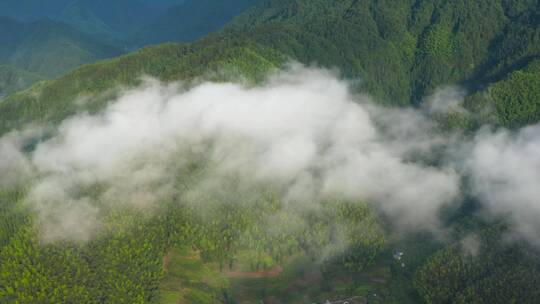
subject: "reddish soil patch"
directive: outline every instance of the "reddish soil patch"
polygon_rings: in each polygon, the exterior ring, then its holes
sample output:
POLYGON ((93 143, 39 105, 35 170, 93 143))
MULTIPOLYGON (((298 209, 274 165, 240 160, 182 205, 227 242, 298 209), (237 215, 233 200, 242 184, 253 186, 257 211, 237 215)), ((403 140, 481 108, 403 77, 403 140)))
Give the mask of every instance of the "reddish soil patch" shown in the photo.
POLYGON ((255 272, 244 272, 232 271, 227 273, 226 275, 231 278, 249 278, 253 279, 260 278, 267 278, 276 277, 280 275, 283 271, 282 267, 278 265, 278 266, 275 267, 267 270, 255 272))
POLYGON ((384 278, 377 277, 373 277, 369 279, 373 282, 384 284, 385 284, 387 280, 384 278))
POLYGON ((166 271, 168 269, 173 252, 171 251, 169 251, 163 258, 163 270, 166 271))

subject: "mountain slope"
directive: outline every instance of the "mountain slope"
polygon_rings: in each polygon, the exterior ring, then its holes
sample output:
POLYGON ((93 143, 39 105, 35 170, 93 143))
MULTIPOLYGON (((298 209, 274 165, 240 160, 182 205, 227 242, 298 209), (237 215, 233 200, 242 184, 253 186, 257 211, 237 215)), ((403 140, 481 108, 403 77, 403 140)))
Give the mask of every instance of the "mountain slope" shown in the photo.
POLYGON ((105 107, 104 98, 95 98, 90 102, 80 105, 74 101, 81 96, 99 96, 104 92, 111 93, 111 89, 127 85, 135 85, 139 83, 143 75, 153 76, 165 81, 192 80, 202 75, 208 75, 217 80, 222 79, 220 72, 227 71, 227 76, 235 75, 255 80, 259 78, 269 70, 278 66, 284 61, 283 57, 272 50, 253 43, 246 39, 224 39, 220 37, 211 37, 192 45, 167 44, 145 48, 137 52, 114 59, 83 67, 56 80, 42 82, 28 90, 14 95, 5 99, 0 105, 0 134, 31 121, 46 123, 56 123, 80 110, 95 112, 105 107))
POLYGON ((187 1, 185 0, 138 0, 142 3, 148 6, 152 5, 162 11, 164 11, 169 8, 183 3, 187 1))
MULTIPOLYGON (((515 128, 540 121, 540 52, 538 2, 529 0, 431 1, 406 0, 399 2, 387 0, 350 1, 316 0, 269 0, 243 14, 223 31, 190 44, 167 44, 144 48, 132 54, 82 67, 58 79, 41 82, 30 89, 11 96, 0 103, 0 135, 31 122, 53 127, 76 112, 100 112, 120 88, 139 85, 141 77, 148 75, 164 81, 183 81, 188 85, 197 83, 199 77, 219 81, 240 76, 255 83, 270 70, 281 66, 290 59, 305 63, 339 68, 348 79, 362 79, 356 89, 374 94, 379 102, 394 105, 418 105, 439 86, 454 84, 465 86, 469 91, 465 104, 477 124, 488 123, 515 128)), ((401 244, 388 249, 367 286, 355 286, 355 292, 383 294, 412 293, 416 303, 533 303, 537 300, 540 264, 536 251, 526 246, 507 246, 508 236, 506 228, 493 229, 494 223, 486 223, 475 212, 460 206, 459 215, 449 219, 456 228, 444 243, 432 245, 424 240, 405 245, 405 256, 392 257, 392 250, 401 250, 401 244), (386 282, 389 276, 401 277, 404 282, 414 280, 416 292, 400 285, 379 293, 379 282, 386 282), (478 257, 464 252, 466 237, 472 237, 473 244, 482 249, 478 257)), ((59 294, 54 287, 60 285, 67 302, 89 303, 108 302, 155 302, 156 281, 163 272, 163 253, 169 244, 163 237, 162 225, 135 223, 135 228, 80 252, 76 247, 48 247, 50 255, 40 252, 41 248, 28 241, 30 232, 10 223, 0 241, 8 244, 1 253, 9 268, 1 274, 5 282, 32 282, 26 275, 51 289, 40 294, 59 294), (25 264, 38 265, 39 270, 25 272, 20 270, 25 264), (84 295, 76 299, 70 292, 85 291, 84 295), (76 273, 70 264, 85 268, 76 273), (49 259, 29 259, 40 254, 49 259), (92 286, 85 279, 98 284, 92 286)), ((194 233, 188 223, 192 215, 175 205, 163 220, 175 239, 178 231, 194 233)), ((231 227, 229 217, 217 209, 217 230, 200 239, 211 246, 215 245, 212 235, 225 246, 222 227, 231 227)), ((7 203, 0 211, 9 219, 15 218, 7 203)), ((18 202, 17 194, 5 193, 6 203, 18 202)), ((22 43, 16 39, 7 41, 10 49, 22 43)), ((0 292, 14 298, 13 289, 0 292)), ((237 214, 245 219, 243 210, 237 214)), ((224 210, 232 210, 229 203, 224 210)), ((183 243, 191 240, 180 238, 183 243)))
MULTIPOLYGON (((236 3, 226 3, 214 0, 202 1, 189 1, 184 4, 184 0, 163 1, 156 3, 122 0, 115 1, 57 0, 50 2, 50 6, 44 7, 42 2, 36 1, 17 2, 8 0, 0 4, 6 10, 0 11, 0 15, 11 15, 24 20, 40 19, 36 21, 19 21, 12 18, 0 17, 0 64, 9 65, 17 70, 35 74, 40 79, 50 79, 61 75, 83 64, 93 63, 101 59, 117 56, 136 45, 144 45, 150 41, 133 40, 127 43, 127 38, 140 27, 148 23, 161 11, 175 5, 180 5, 166 14, 167 18, 160 23, 166 28, 161 34, 159 26, 149 33, 153 38, 152 42, 159 42, 169 40, 178 41, 186 39, 195 39, 211 31, 219 29, 223 24, 249 5, 253 4, 256 0, 241 0, 236 3), (59 22, 41 18, 50 16, 59 22)), ((9 84, 7 79, 13 79, 13 71, 10 69, 10 77, 6 76, 1 84, 5 89, 3 94, 13 93, 13 88, 23 89, 32 82, 22 81, 25 86, 9 84)), ((31 76, 24 79, 37 79, 31 76)))
POLYGON ((538 55, 540 42, 531 36, 538 36, 537 18, 528 15, 538 13, 538 3, 531 1, 503 1, 491 0, 450 2, 446 1, 402 1, 397 4, 393 1, 341 1, 337 3, 329 1, 272 0, 250 10, 235 20, 232 28, 246 30, 256 27, 254 35, 256 40, 272 46, 305 62, 313 61, 328 66, 336 65, 351 77, 362 77, 368 90, 392 103, 417 103, 438 86, 460 82, 482 81, 484 76, 498 69, 505 73, 503 66, 511 67, 525 58, 538 55), (323 20, 316 20, 325 15, 323 20))
POLYGON ((152 44, 166 42, 187 42, 192 41, 204 35, 219 29, 226 23, 249 7, 261 2, 261 0, 239 0, 227 1, 205 0, 186 0, 184 3, 170 8, 148 25, 141 28, 135 35, 133 39, 140 44, 152 44))
POLYGON ((120 54, 119 50, 86 36, 64 24, 52 21, 44 20, 33 24, 33 28, 31 32, 22 39, 8 60, 10 64, 19 68, 49 77, 56 77, 83 64, 92 63, 100 59, 116 56, 120 54))
MULTIPOLYGON (((483 0, 474 2, 465 1, 452 3, 440 0, 426 1, 403 1, 398 5, 392 1, 335 1, 270 0, 250 9, 232 22, 224 32, 189 46, 169 46, 181 52, 192 49, 221 45, 224 41, 239 44, 257 45, 257 48, 272 49, 285 56, 308 64, 313 63, 329 67, 338 67, 347 78, 362 78, 358 89, 372 93, 380 102, 397 105, 418 104, 438 86, 460 83, 469 88, 473 96, 486 96, 482 92, 490 84, 524 68, 523 63, 540 54, 540 40, 536 38, 539 34, 536 18, 538 4, 528 1, 483 0)), ((86 82, 95 83, 104 73, 99 71, 106 65, 110 71, 131 71, 127 79, 123 76, 110 83, 110 88, 116 83, 131 83, 147 70, 139 65, 130 66, 117 60, 85 68, 86 82)), ((478 98, 472 99, 468 98, 466 104, 471 110, 477 105, 497 109, 487 115, 492 122, 508 126, 517 126, 537 121, 538 108, 524 104, 524 108, 533 110, 532 118, 518 123, 519 118, 505 118, 505 106, 491 107, 492 99, 478 98)), ((162 77, 157 71, 167 71, 171 69, 167 64, 178 55, 157 51, 152 75, 162 77)), ((81 80, 73 77, 76 73, 56 81, 54 85, 74 88, 74 84, 81 85, 81 80)), ((129 55, 130 62, 148 60, 144 55, 155 50, 151 48, 140 53, 129 55)), ((217 49, 215 55, 205 51, 205 57, 218 59, 228 49, 217 49)), ((514 86, 509 94, 521 95, 526 87, 514 86)), ((57 92, 66 100, 74 96, 75 89, 69 93, 57 92)), ((3 106, 8 107, 26 94, 22 93, 3 106)), ((195 69, 200 73, 208 67, 188 67, 189 74, 195 69)), ((33 97, 32 104, 48 103, 47 99, 37 100, 33 97)), ((170 75, 167 80, 183 78, 170 75)), ((234 57, 235 60, 242 61, 242 57, 234 57)))
POLYGON ((125 38, 141 26, 148 23, 162 11, 170 5, 181 3, 181 1, 152 3, 150 2, 144 3, 137 0, 115 0, 111 1, 97 0, 93 1, 89 0, 53 0, 49 1, 27 0, 18 1, 12 0, 7 0, 0 2, 0 16, 28 22, 46 19, 50 19, 66 23, 70 25, 74 28, 84 33, 102 38, 113 39, 125 38))
POLYGON ((18 22, 13 19, 9 18, 0 18, 0 62, 4 62, 8 61, 11 56, 22 42, 35 28, 32 23, 18 22))
MULTIPOLYGON (((62 23, 49 20, 42 20, 34 22, 21 22, 6 18, 0 18, 0 64, 9 65, 20 71, 25 71, 34 75, 35 77, 24 77, 25 81, 19 82, 15 87, 21 89, 30 84, 32 80, 57 77, 83 64, 96 62, 97 60, 115 56, 121 54, 116 48, 105 44, 85 35, 62 23)), ((13 87, 11 83, 3 82, 2 87, 13 87)), ((5 76, 2 80, 6 81, 13 78, 5 76)), ((10 69, 11 76, 14 70, 10 69)))
POLYGON ((23 21, 34 21, 45 18, 53 18, 69 3, 74 0, 49 0, 45 1, 37 0, 2 0, 0 3, 0 16, 5 17, 9 17, 23 21))
POLYGON ((206 0, 199 1, 191 0, 163 0, 159 1, 129 0, 116 0, 112 1, 98 0, 54 0, 47 2, 32 0, 21 1, 7 0, 0 4, 0 17, 6 17, 25 22, 49 19, 65 23, 77 30, 102 42, 115 45, 126 50, 133 50, 145 45, 167 42, 184 42, 194 40, 219 29, 234 17, 246 9, 263 0, 236 0, 230 1, 206 0))
MULTIPOLYGON (((158 10, 154 8, 150 5, 146 5, 137 0, 117 0, 113 1, 101 0, 76 0, 69 4, 72 10, 76 9, 80 11, 86 11, 86 14, 90 14, 94 16, 104 24, 114 31, 123 35, 128 35, 143 24, 150 22, 158 14, 158 10)), ((72 17, 69 19, 76 19, 72 17)))
POLYGON ((83 5, 80 1, 74 1, 65 7, 57 18, 58 19, 83 32, 90 35, 104 38, 105 39, 118 39, 120 35, 89 9, 83 5))
POLYGON ((17 69, 13 67, 4 65, 0 65, 0 100, 3 96, 9 95, 26 88, 32 84, 38 81, 43 79, 41 76, 21 70, 17 69))

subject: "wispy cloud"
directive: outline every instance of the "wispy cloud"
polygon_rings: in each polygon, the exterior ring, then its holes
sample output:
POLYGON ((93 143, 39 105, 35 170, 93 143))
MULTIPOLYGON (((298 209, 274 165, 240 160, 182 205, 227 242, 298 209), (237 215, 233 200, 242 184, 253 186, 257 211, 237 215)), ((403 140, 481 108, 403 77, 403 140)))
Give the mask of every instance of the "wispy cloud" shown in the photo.
POLYGON ((48 240, 63 239, 89 240, 98 231, 106 210, 120 206, 147 212, 159 206, 160 201, 178 191, 177 178, 190 175, 190 163, 204 163, 208 170, 198 177, 196 186, 207 191, 217 191, 233 178, 246 189, 262 184, 278 192, 281 198, 297 210, 307 209, 332 197, 367 202, 386 215, 397 228, 404 231, 423 229, 435 231, 440 227, 439 214, 442 208, 459 200, 461 195, 462 174, 472 175, 474 191, 491 212, 509 214, 519 231, 531 238, 538 232, 540 175, 539 127, 532 127, 518 133, 482 131, 474 140, 465 140, 457 135, 441 134, 429 115, 455 106, 462 93, 455 89, 435 97, 430 111, 382 108, 374 105, 368 97, 351 94, 347 83, 328 71, 295 66, 272 76, 259 87, 247 87, 234 83, 202 83, 190 89, 149 80, 139 87, 125 92, 99 115, 80 114, 64 121, 53 136, 37 144, 32 152, 24 152, 15 132, 0 139, 2 179, 4 183, 18 176, 31 176, 28 202, 35 208, 44 238, 48 240), (461 153, 455 154, 456 146, 461 153))

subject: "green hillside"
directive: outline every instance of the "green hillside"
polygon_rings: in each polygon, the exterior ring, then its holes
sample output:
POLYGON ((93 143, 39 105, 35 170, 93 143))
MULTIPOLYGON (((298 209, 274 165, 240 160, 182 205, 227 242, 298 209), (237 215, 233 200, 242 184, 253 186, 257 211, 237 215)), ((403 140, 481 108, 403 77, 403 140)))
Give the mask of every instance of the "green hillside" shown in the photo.
POLYGON ((90 0, 72 0, 59 15, 57 18, 62 21, 69 21, 68 23, 76 26, 80 30, 87 33, 99 33, 104 30, 104 25, 111 31, 110 34, 115 34, 123 38, 127 37, 131 33, 140 26, 148 23, 156 17, 159 11, 152 6, 145 4, 138 0, 116 0, 112 1, 98 0, 88 1, 90 0), (86 18, 86 22, 80 23, 85 19, 78 19, 81 15, 86 18), (100 30, 97 32, 93 31, 100 30))
MULTIPOLYGON (((23 81, 16 85, 17 90, 28 87, 34 80, 55 78, 84 64, 93 63, 101 59, 108 58, 121 54, 116 48, 87 36, 64 24, 49 20, 44 20, 33 22, 20 22, 13 19, 0 18, 0 64, 11 66, 18 70, 27 72, 23 81), (28 77, 29 73, 33 74, 37 77, 28 77)), ((2 86, 7 87, 14 84, 4 82, 10 79, 3 79, 2 86)))
POLYGON ((49 78, 57 77, 82 65, 88 63, 93 63, 100 59, 116 56, 120 54, 118 50, 112 47, 94 40, 63 24, 51 21, 41 21, 33 24, 33 30, 21 40, 14 52, 7 61, 12 65, 25 70, 42 75, 49 78))
MULTIPOLYGON (((33 0, 26 0, 22 2, 9 0, 0 4, 0 64, 12 66, 20 70, 35 74, 44 79, 53 79, 86 64, 120 55, 148 44, 168 42, 192 41, 210 32, 218 30, 228 21, 248 7, 258 2, 258 0, 243 0, 232 2, 225 2, 212 0, 200 1, 167 0, 154 2, 145 2, 133 0, 98 1, 76 0, 54 0, 46 4, 33 0)), ((28 87, 32 82, 25 81, 26 86, 17 86, 11 93, 28 87)), ((3 87, 12 86, 4 82, 3 87)))
MULTIPOLYGON (((88 242, 67 241, 42 243, 34 226, 36 218, 25 203, 29 185, 0 186, 0 303, 235 303, 322 303, 335 295, 354 296, 363 303, 538 303, 540 263, 537 247, 519 239, 511 243, 505 218, 487 216, 479 210, 476 195, 465 188, 459 206, 449 206, 440 211, 446 233, 435 236, 416 233, 402 237, 400 231, 391 231, 389 220, 364 202, 331 200, 297 218, 288 202, 267 185, 242 187, 234 177, 227 180, 227 187, 216 194, 192 188, 212 166, 200 155, 188 155, 178 161, 185 170, 174 174, 173 195, 160 200, 160 212, 141 214, 108 203, 107 186, 96 182, 88 186, 69 190, 79 199, 95 199, 103 210, 103 231, 88 242), (333 257, 325 252, 340 237, 353 246, 333 257), (294 232, 282 231, 281 226, 294 225, 294 232)), ((33 123, 52 129, 76 113, 100 113, 120 90, 140 84, 146 75, 168 82, 183 81, 186 87, 200 83, 201 79, 217 81, 237 80, 254 86, 271 71, 282 67, 291 61, 337 69, 343 78, 353 80, 355 90, 371 94, 379 104, 403 107, 419 107, 437 88, 458 84, 468 91, 463 104, 471 115, 445 117, 452 127, 474 129, 486 123, 516 129, 540 122, 540 2, 533 0, 488 0, 470 1, 424 0, 267 0, 237 16, 225 29, 192 43, 154 45, 123 56, 83 66, 53 80, 46 80, 0 101, 0 135, 33 123)), ((106 57, 115 51, 56 23, 46 22, 49 26, 38 29, 19 28, 27 33, 23 40, 11 35, 0 48, 0 57, 15 67, 52 77, 83 63, 106 57)), ((11 67, 0 67, 0 90, 9 93, 40 77, 11 67)), ((98 31, 120 31, 120 27, 99 26, 98 31)), ((163 35, 186 37, 181 31, 171 30, 163 35)), ((38 138, 20 146, 31 151, 38 138)), ((468 188, 466 172, 459 187, 468 188)), ((94 14, 75 20, 97 20, 94 14)), ((156 25, 156 32, 167 26, 156 25)))
POLYGON ((5 0, 0 2, 0 16, 26 21, 34 21, 48 17, 52 17, 68 3, 73 0, 50 0, 46 1, 36 0, 5 0))
POLYGON ((533 303, 540 295, 536 286, 540 279, 536 273, 539 269, 538 257, 535 252, 517 245, 510 246, 500 244, 501 240, 497 234, 492 231, 486 231, 482 244, 483 253, 478 257, 474 258, 463 256, 459 244, 455 244, 439 251, 429 258, 416 275, 415 283, 426 303, 533 303))
POLYGON ((235 0, 227 1, 205 0, 186 0, 182 4, 171 7, 164 12, 147 25, 142 26, 133 36, 132 39, 141 45, 152 44, 167 42, 191 42, 204 35, 219 30, 226 23, 246 9, 256 4, 261 2, 261 0, 235 0))
POLYGON ((4 62, 8 61, 11 56, 16 50, 19 45, 23 41, 26 36, 30 35, 34 27, 29 23, 17 22, 16 20, 9 18, 0 18, 0 57, 0 61, 4 62))
MULTIPOLYGON (((265 2, 241 15, 223 33, 188 46, 169 46, 178 49, 199 49, 226 41, 237 45, 245 42, 269 49, 300 62, 338 68, 348 78, 362 78, 359 89, 364 90, 375 96, 382 103, 394 105, 417 105, 437 87, 459 83, 467 87, 472 97, 465 102, 469 108, 482 107, 504 97, 485 98, 498 91, 485 91, 493 83, 503 81, 512 73, 526 68, 529 62, 540 55, 540 31, 538 26, 538 3, 534 1, 504 1, 492 0, 451 2, 443 1, 401 1, 398 8, 393 1, 310 1, 274 0, 265 2)), ((491 106, 497 110, 476 119, 482 120, 489 119, 505 126, 517 126, 536 121, 539 111, 532 100, 521 100, 523 110, 514 117, 503 105, 491 106)), ((159 62, 168 63, 167 54, 161 54, 162 46, 127 56, 131 63, 154 52, 157 62, 154 71, 163 71, 150 74, 159 77, 164 73, 169 80, 182 79, 166 74, 171 68, 159 62)), ((120 59, 86 68, 85 71, 102 69, 104 65, 110 65, 109 70, 127 70, 136 72, 130 74, 131 81, 147 71, 135 66, 119 65, 120 59)), ((58 80, 58 85, 73 87, 80 71, 58 80)), ((526 94, 527 86, 515 86, 507 94, 519 96, 526 94)), ((88 78, 102 77, 102 73, 87 72, 88 78)), ((221 55, 203 52, 208 58, 221 55)), ((26 94, 22 94, 12 100, 20 99, 26 94)), ((530 77, 537 77, 537 72, 530 77)))
MULTIPOLYGON (((7 98, 0 105, 0 111, 2 118, 0 122, 0 133, 19 127, 31 121, 38 122, 57 123, 80 110, 100 111, 105 105, 102 98, 96 98, 94 102, 85 104, 82 108, 74 102, 78 97, 87 96, 96 96, 120 85, 137 85, 143 75, 153 76, 166 81, 187 80, 193 79, 202 75, 212 75, 212 72, 228 71, 239 76, 257 79, 270 69, 278 66, 283 60, 281 54, 246 40, 236 39, 231 41, 215 37, 203 40, 193 45, 184 45, 168 44, 145 48, 135 53, 95 64, 86 66, 58 79, 41 83, 30 89, 7 98)), ((219 73, 211 77, 219 77, 219 73)))
MULTIPOLYGON (((270 46, 305 63, 313 62, 331 67, 336 66, 348 77, 361 77, 364 81, 363 88, 389 104, 417 104, 439 86, 461 83, 472 92, 482 91, 485 86, 523 68, 540 55, 539 5, 537 1, 502 1, 492 0, 470 1, 402 1, 397 4, 393 1, 297 1, 277 0, 267 2, 237 18, 230 28, 248 30, 255 27, 251 37, 262 44, 270 46)), ((519 117, 506 118, 499 105, 496 120, 503 125, 515 125, 509 121, 519 117)), ((524 94, 520 88, 514 88, 517 94, 524 94)), ((527 114, 536 116, 539 112, 527 114)))
POLYGON ((105 41, 110 40, 118 42, 121 36, 118 32, 114 30, 111 26, 107 24, 97 15, 88 8, 80 1, 74 1, 65 7, 59 15, 58 19, 59 19, 82 32, 95 37, 98 37, 105 40, 105 41))
POLYGON ((24 89, 28 87, 32 84, 43 79, 38 75, 34 74, 20 70, 10 66, 2 65, 0 67, 0 99, 3 97, 24 89))

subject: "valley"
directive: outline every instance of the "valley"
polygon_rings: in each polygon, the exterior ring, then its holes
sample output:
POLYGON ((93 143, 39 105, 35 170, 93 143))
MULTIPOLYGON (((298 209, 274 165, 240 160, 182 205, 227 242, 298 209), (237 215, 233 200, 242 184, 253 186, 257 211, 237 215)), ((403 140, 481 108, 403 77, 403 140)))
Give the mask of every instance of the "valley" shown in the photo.
POLYGON ((210 304, 446 303, 535 304, 540 300, 540 148, 540 2, 533 0, 490 0, 468 1, 424 0, 340 0, 205 0, 23 1, 7 0, 0 3, 0 303, 13 304, 210 304))

